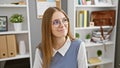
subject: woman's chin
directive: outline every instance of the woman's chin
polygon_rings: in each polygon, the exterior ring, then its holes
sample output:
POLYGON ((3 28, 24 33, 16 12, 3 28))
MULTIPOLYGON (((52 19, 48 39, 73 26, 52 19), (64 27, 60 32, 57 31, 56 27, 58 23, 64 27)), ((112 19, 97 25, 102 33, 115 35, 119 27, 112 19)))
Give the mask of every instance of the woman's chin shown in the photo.
POLYGON ((62 34, 60 35, 58 36, 60 37, 66 37, 67 34, 62 34))

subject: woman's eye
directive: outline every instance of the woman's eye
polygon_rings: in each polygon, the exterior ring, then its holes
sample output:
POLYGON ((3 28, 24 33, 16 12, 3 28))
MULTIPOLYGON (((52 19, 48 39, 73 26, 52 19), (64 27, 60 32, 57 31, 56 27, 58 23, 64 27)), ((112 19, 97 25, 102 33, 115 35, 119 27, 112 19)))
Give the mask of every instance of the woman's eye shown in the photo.
POLYGON ((54 20, 53 23, 53 25, 58 25, 59 24, 59 20, 54 20))
POLYGON ((66 22, 68 20, 65 18, 63 18, 62 22, 66 22))

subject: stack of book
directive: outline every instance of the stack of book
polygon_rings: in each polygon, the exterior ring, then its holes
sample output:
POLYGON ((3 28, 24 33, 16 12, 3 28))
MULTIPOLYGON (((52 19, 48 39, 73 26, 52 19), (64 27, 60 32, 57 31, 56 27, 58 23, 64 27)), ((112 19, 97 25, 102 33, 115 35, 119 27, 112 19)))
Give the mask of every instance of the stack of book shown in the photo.
POLYGON ((88 61, 89 64, 93 64, 101 62, 101 60, 97 57, 91 57, 93 58, 89 58, 88 61))
MULTIPOLYGON (((108 38, 104 38, 106 39, 104 40, 101 34, 100 30, 94 30, 92 33, 92 41, 96 43, 102 43, 104 41, 108 41, 109 40, 109 36, 108 38)), ((106 30, 105 29, 103 33, 104 37, 107 37, 108 31, 106 30)))

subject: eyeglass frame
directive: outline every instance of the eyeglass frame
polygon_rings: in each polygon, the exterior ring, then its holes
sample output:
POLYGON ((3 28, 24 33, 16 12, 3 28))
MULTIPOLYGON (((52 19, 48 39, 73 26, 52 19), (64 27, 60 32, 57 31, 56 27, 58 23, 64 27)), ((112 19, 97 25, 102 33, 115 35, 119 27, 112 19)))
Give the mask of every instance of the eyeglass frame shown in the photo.
POLYGON ((60 18, 60 19, 55 19, 52 21, 52 25, 55 27, 59 27, 61 24, 61 23, 65 25, 68 25, 68 20, 65 16, 64 18, 60 18), (57 21, 59 23, 54 22, 57 21), (61 19, 62 19, 62 21, 60 20, 61 19), (64 22, 64 20, 65 20, 65 21, 64 22))

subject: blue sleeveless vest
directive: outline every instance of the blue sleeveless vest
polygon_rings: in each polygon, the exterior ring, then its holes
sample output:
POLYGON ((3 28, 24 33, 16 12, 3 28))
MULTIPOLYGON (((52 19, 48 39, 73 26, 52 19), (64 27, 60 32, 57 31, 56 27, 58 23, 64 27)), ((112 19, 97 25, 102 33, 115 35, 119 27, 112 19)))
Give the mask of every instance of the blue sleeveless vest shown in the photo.
POLYGON ((68 50, 64 56, 63 56, 58 52, 56 53, 54 57, 53 57, 51 61, 50 68, 78 68, 78 63, 77 58, 80 45, 81 41, 77 40, 73 40, 75 41, 72 41, 70 46, 68 50))

